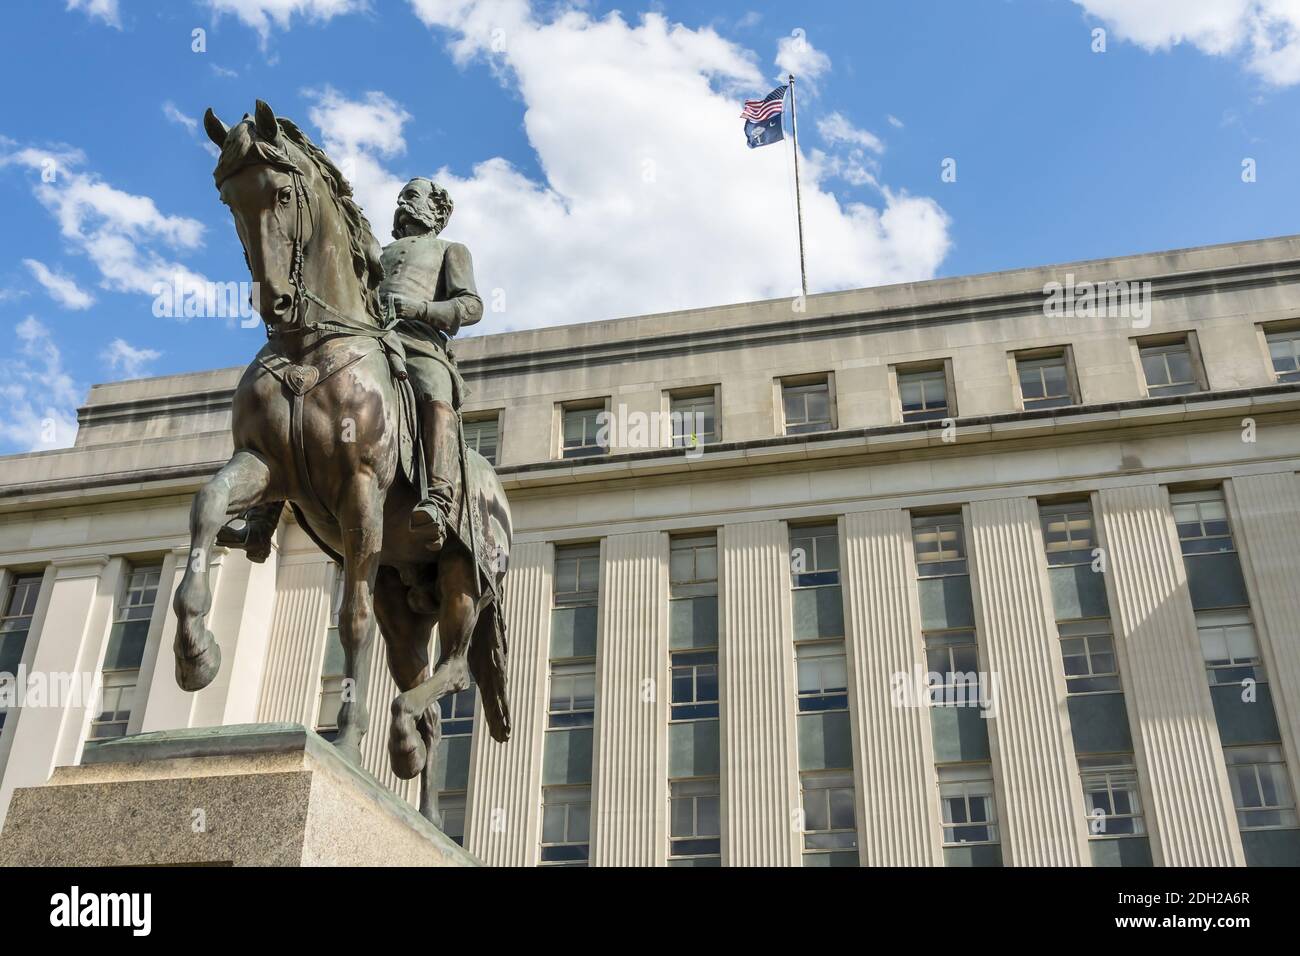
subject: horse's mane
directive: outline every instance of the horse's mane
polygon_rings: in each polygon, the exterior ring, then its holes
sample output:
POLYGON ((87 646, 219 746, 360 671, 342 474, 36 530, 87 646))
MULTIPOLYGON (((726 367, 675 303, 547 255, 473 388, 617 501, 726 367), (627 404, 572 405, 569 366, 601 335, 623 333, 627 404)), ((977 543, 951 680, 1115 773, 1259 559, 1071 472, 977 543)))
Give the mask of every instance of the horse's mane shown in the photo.
POLYGON ((263 163, 284 169, 292 169, 300 166, 289 150, 294 150, 311 163, 328 188, 344 219, 349 239, 351 257, 355 273, 363 288, 363 298, 368 312, 378 325, 382 320, 377 289, 384 275, 381 260, 381 248, 364 214, 352 197, 352 188, 341 172, 322 150, 292 121, 277 116, 281 142, 288 144, 286 149, 259 136, 254 122, 249 117, 232 127, 225 139, 213 176, 217 186, 245 166, 263 163))

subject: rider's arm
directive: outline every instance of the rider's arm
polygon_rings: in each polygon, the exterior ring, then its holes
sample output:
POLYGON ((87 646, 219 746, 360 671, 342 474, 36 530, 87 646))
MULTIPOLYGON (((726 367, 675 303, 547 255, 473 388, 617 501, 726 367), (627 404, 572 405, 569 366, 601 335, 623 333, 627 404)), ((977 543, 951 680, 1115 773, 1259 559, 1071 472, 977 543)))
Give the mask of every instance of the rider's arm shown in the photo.
POLYGON ((442 274, 446 297, 442 300, 423 302, 421 318, 450 336, 456 335, 460 328, 476 323, 482 317, 483 303, 476 290, 470 253, 466 247, 459 243, 450 243, 445 251, 442 274))

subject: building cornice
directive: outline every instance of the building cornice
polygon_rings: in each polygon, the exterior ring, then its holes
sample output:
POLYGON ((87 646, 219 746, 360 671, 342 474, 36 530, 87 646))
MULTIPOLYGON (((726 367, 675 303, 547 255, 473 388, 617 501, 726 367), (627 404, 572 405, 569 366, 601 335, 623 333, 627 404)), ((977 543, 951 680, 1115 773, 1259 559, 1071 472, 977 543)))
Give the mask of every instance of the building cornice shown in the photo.
MULTIPOLYGON (((460 371, 471 382, 504 376, 660 359, 701 352, 733 350, 896 330, 1041 314, 1045 297, 1042 287, 973 296, 956 295, 934 301, 818 311, 819 300, 832 303, 851 293, 830 293, 809 297, 807 313, 791 313, 775 320, 753 321, 752 309, 793 300, 775 300, 692 311, 701 317, 734 312, 736 321, 713 327, 646 335, 643 321, 665 316, 639 316, 602 323, 609 335, 601 340, 531 349, 522 346, 533 339, 530 333, 504 333, 471 338, 461 345, 460 371), (492 353, 480 356, 471 354, 480 350, 492 353)), ((1300 259, 1295 258, 1158 273, 1115 274, 1125 263, 1146 264, 1153 256, 1137 256, 1125 259, 1087 261, 1034 270, 1039 275, 1075 273, 1079 281, 1119 280, 1152 283, 1152 298, 1161 299, 1288 283, 1300 283, 1300 259)), ((203 414, 223 411, 230 406, 242 367, 230 367, 230 386, 179 395, 88 404, 78 410, 79 426, 95 426, 178 414, 203 414)), ((544 331, 571 330, 582 326, 562 326, 544 331)))
MULTIPOLYGON (((505 340, 511 333, 488 337, 494 346, 492 355, 462 357, 458 366, 467 380, 665 358, 692 353, 730 350, 946 324, 1042 314, 1046 297, 1042 287, 977 296, 955 296, 938 301, 816 312, 818 295, 808 299, 809 311, 762 322, 737 321, 735 325, 646 336, 615 336, 603 341, 525 351, 511 350, 505 340)), ((1203 268, 1171 273, 1102 276, 1087 269, 1091 266, 1113 265, 1117 260, 1060 265, 1060 278, 1078 269, 1077 281, 1123 280, 1131 283, 1150 282, 1152 298, 1159 299, 1296 282, 1300 282, 1300 258, 1279 261, 1203 268)), ((633 318, 609 324, 634 326, 638 319, 633 318)), ((772 300, 752 305, 772 305, 772 300)))
MULTIPOLYGON (((983 416, 957 418, 949 440, 941 422, 909 423, 790 436, 779 436, 710 446, 704 454, 690 459, 681 448, 656 449, 575 460, 555 460, 497 467, 505 490, 525 492, 570 486, 575 482, 612 482, 680 475, 696 478, 714 473, 721 476, 738 467, 781 466, 819 464, 829 467, 906 451, 914 456, 943 455, 981 443, 1073 441, 1118 430, 1176 426, 1203 427, 1203 422, 1300 411, 1300 382, 1257 387, 983 416)), ((151 468, 101 475, 0 486, 0 513, 191 493, 224 464, 224 459, 162 468, 151 468)))

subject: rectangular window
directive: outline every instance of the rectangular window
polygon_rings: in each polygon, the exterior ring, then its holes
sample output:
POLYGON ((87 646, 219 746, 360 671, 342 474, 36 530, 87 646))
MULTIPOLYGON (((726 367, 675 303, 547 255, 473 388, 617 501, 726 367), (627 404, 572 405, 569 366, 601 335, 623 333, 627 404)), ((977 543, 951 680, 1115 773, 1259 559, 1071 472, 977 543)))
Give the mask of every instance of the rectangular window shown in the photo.
POLYGON ((0 609, 4 612, 0 615, 0 673, 16 674, 22 660, 24 647, 32 622, 42 582, 42 574, 16 576, 9 585, 0 609))
POLYGON ((1071 388, 1069 368, 1065 351, 1041 357, 1016 357, 1016 363, 1022 402, 1024 409, 1049 408, 1067 406, 1075 403, 1071 388))
POLYGON ((1087 564, 1092 564, 1094 549, 1098 548, 1091 507, 1085 502, 1043 506, 1040 509, 1040 518, 1048 564, 1054 567, 1087 564))
POLYGON ((802 808, 804 813, 803 848, 807 851, 829 851, 857 848, 857 840, 853 776, 851 772, 807 772, 800 775, 802 808))
POLYGON ((580 866, 586 866, 589 852, 590 812, 590 787, 553 786, 543 788, 542 817, 542 832, 540 858, 541 864, 580 866))
POLYGON ((161 576, 161 566, 133 568, 127 578, 125 590, 119 602, 103 665, 103 693, 100 711, 91 722, 88 740, 106 740, 126 735, 136 693, 136 688, 161 576))
POLYGON ((592 605, 598 600, 600 549, 599 544, 558 547, 555 553, 554 606, 592 605))
POLYGON ((466 736, 472 734, 474 713, 476 698, 476 688, 472 683, 465 689, 442 697, 438 702, 441 719, 440 724, 443 737, 466 736))
POLYGON ((494 412, 487 416, 466 417, 463 422, 464 437, 467 447, 475 450, 487 460, 489 464, 496 465, 499 445, 499 413, 494 412))
POLYGON ((1132 755, 1105 755, 1101 756, 1079 756, 1079 762, 1089 834, 1091 838, 1140 835, 1145 833, 1136 772, 1132 755))
MULTIPOLYGON (((929 694, 931 703, 937 706, 977 706, 981 698, 978 650, 975 631, 971 630, 925 632, 924 637, 928 671, 930 675, 938 675, 939 683, 930 683, 929 694)), ((935 678, 931 676, 927 680, 932 682, 935 678)))
POLYGON ((717 595, 717 538, 715 534, 693 536, 678 536, 670 539, 670 599, 706 596, 717 595))
POLYGON ((693 778, 670 782, 670 857, 675 859, 694 858, 716 858, 720 853, 720 807, 719 780, 715 778, 693 778))
POLYGON ((945 369, 941 368, 897 372, 897 377, 902 419, 905 423, 936 420, 952 417, 948 393, 947 375, 945 369))
POLYGON ((326 633, 315 729, 317 733, 329 740, 333 740, 337 733, 339 712, 343 702, 345 662, 343 649, 339 635, 339 617, 343 592, 344 575, 336 566, 331 593, 330 617, 326 633))
POLYGON ((1165 344, 1139 345, 1140 359, 1146 381, 1147 391, 1149 396, 1189 394, 1200 390, 1189 340, 1185 339, 1165 344))
POLYGON ((1227 747, 1224 752, 1240 829, 1245 830, 1290 827, 1297 826, 1296 810, 1280 745, 1227 747))
POLYGON ((1210 686, 1241 684, 1245 680, 1264 681, 1262 662, 1253 624, 1248 611, 1242 608, 1221 611, 1200 611, 1196 613, 1197 628, 1210 686))
POLYGON ((595 661, 582 661, 573 663, 551 663, 548 717, 548 728, 590 727, 594 724, 595 661))
POLYGON ((825 525, 790 527, 791 568, 794 588, 839 584, 838 526, 834 523, 825 525))
POLYGON ((597 404, 567 405, 562 408, 563 427, 562 442, 562 457, 566 459, 602 455, 608 452, 608 436, 604 426, 606 411, 604 402, 597 404))
POLYGON ((944 515, 930 515, 914 517, 912 521, 914 551, 918 569, 918 576, 922 578, 961 575, 968 573, 964 542, 964 533, 962 517, 959 513, 944 515))
POLYGON ((673 447, 693 448, 718 442, 716 394, 712 387, 706 391, 694 390, 669 393, 673 447))
POLYGON ((1300 327, 1288 330, 1268 333, 1266 339, 1276 378, 1278 382, 1291 382, 1300 381, 1300 327))
POLYGON ((1217 490, 1172 494, 1170 498, 1182 552, 1186 555, 1235 551, 1222 491, 1217 490))
POLYGON ((818 712, 847 709, 847 670, 843 641, 803 643, 796 646, 796 657, 798 688, 798 708, 800 712, 818 712))
POLYGON ((1068 695, 1116 692, 1122 690, 1110 622, 1106 618, 1057 622, 1068 695))
POLYGON ((998 841, 991 769, 988 765, 957 765, 938 767, 939 788, 942 814, 944 845, 994 843, 998 841))
POLYGON ((792 435, 832 430, 833 424, 829 378, 823 377, 816 381, 796 380, 782 382, 782 394, 785 434, 792 435))
POLYGON ((718 679, 718 656, 716 651, 692 651, 675 651, 671 655, 671 720, 690 720, 715 718, 719 716, 718 679))

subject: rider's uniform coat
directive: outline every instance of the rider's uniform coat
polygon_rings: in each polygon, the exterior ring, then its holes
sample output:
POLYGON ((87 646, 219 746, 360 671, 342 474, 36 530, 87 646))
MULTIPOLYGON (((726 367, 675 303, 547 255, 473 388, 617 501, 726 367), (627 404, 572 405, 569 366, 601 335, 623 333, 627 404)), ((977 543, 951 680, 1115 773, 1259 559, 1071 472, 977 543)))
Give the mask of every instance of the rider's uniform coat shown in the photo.
POLYGON ((396 323, 406 348, 407 368, 419 397, 450 402, 458 406, 464 386, 447 349, 448 338, 455 335, 461 327, 476 323, 482 317, 483 305, 476 289, 470 252, 463 244, 442 239, 431 233, 399 238, 384 248, 382 255, 384 278, 377 289, 382 307, 386 308, 388 296, 395 295, 410 303, 453 302, 453 315, 445 334, 430 322, 405 317, 396 323))

